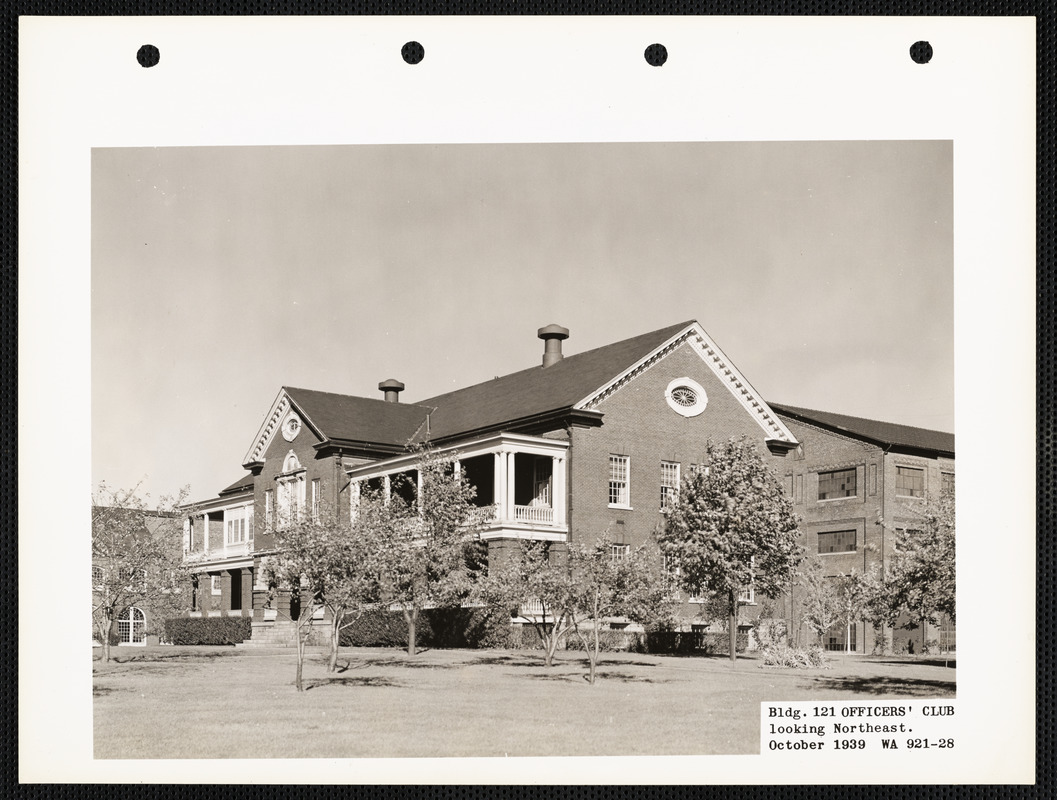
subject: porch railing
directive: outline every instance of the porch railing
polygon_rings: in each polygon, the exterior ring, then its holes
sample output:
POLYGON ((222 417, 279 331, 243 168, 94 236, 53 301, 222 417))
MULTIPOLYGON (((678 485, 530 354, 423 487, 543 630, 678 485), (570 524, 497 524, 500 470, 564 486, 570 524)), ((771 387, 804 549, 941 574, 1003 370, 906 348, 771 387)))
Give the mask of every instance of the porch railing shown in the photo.
POLYGON ((548 506, 536 506, 514 505, 515 521, 532 524, 541 524, 552 525, 554 520, 554 511, 552 507, 548 506))

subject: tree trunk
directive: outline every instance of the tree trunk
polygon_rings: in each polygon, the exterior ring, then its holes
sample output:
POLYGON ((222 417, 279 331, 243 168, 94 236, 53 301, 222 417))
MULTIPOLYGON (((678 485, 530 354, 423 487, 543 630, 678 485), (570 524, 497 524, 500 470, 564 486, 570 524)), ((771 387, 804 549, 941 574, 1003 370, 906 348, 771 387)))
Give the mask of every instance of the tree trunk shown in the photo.
POLYGON ((305 650, 306 642, 305 644, 304 622, 296 629, 297 643, 297 660, 295 685, 298 692, 303 691, 303 685, 302 681, 305 650))
POLYGON ((738 611, 737 598, 737 594, 732 590, 730 593, 730 608, 729 631, 729 643, 730 659, 733 664, 736 660, 737 622, 738 611))
POLYGON ((106 620, 106 624, 103 632, 102 643, 102 661, 105 663, 109 662, 110 658, 110 641, 114 621, 112 615, 107 615, 106 620))
POLYGON ((414 656, 416 653, 416 626, 418 609, 414 608, 409 612, 405 610, 405 617, 408 627, 408 645, 407 650, 408 656, 414 656))
POLYGON ((339 610, 332 611, 331 630, 331 649, 328 667, 328 671, 332 673, 336 671, 336 666, 340 643, 340 635, 341 625, 344 616, 344 612, 339 610))

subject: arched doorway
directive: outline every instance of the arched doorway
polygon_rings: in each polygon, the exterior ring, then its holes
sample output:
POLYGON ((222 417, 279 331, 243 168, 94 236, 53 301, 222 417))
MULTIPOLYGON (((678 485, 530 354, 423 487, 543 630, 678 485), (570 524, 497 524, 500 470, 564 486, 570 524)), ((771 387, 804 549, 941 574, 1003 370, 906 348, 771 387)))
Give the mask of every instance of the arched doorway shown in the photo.
POLYGON ((120 616, 118 620, 118 632, 120 644, 125 645, 142 646, 146 645, 145 626, 145 615, 143 611, 135 607, 128 607, 120 616))

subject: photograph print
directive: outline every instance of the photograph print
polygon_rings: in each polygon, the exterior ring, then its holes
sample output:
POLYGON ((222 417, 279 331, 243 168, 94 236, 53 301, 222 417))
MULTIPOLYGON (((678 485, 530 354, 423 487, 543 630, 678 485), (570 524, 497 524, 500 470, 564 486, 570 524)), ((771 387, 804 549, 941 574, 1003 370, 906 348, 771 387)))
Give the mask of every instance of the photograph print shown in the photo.
POLYGON ((732 755, 760 753, 760 703, 776 701, 887 701, 955 698, 954 146, 946 140, 98 147, 91 150, 91 294, 93 749, 95 759, 732 755))

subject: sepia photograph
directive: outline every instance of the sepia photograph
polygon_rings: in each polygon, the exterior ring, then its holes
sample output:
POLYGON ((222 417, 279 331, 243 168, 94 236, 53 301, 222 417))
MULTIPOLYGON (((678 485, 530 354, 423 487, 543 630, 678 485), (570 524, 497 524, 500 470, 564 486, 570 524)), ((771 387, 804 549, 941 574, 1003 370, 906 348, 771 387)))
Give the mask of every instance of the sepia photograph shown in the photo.
MULTIPOLYGON (((88 120, 71 145, 26 142, 28 242, 43 267, 25 276, 24 381, 45 439, 68 435, 85 462, 78 495, 54 501, 73 548, 58 554, 30 541, 25 560, 52 559, 69 579, 62 640, 74 647, 70 776, 330 782, 508 781, 611 782, 691 782, 748 782, 1028 780, 1033 764, 1033 613, 1003 614, 994 598, 1034 575, 1034 517, 1023 495, 1030 474, 1033 262, 1026 217, 1001 199, 1029 199, 1033 160, 1011 110, 991 138, 957 90, 976 73, 970 54, 984 32, 894 21, 870 30, 847 28, 860 60, 843 76, 824 73, 824 26, 767 20, 688 25, 527 18, 490 76, 478 73, 509 21, 345 20, 325 31, 317 20, 99 20, 30 26, 25 75, 55 89, 33 57, 88 32, 112 37, 114 52, 91 67, 99 85, 80 97, 72 80, 51 107, 28 108, 26 130, 45 129, 63 107, 88 120), (734 32, 786 54, 786 66, 710 83, 712 47, 734 32), (608 76, 589 57, 519 69, 518 59, 577 35, 613 60, 608 76), (259 71, 221 70, 217 43, 237 28, 259 71), (265 58, 278 42, 328 55, 320 65, 265 58), (1002 393, 979 381, 986 366, 1003 370, 1002 393), (1005 140, 1008 168, 987 160, 1005 140), (48 235, 51 220, 71 220, 63 236, 48 235), (956 429, 964 458, 956 496, 956 429), (46 324, 69 308, 65 333, 46 324), (358 46, 328 50, 341 33, 358 46)), ((20 483, 24 531, 50 504, 38 487, 20 483)), ((30 754, 54 709, 19 719, 30 754)), ((25 696, 48 694, 20 647, 25 696)), ((1012 49, 1034 28, 998 26, 1012 49)))
POLYGON ((588 144, 97 149, 93 155, 92 307, 93 513, 95 756, 113 758, 739 754, 759 752, 758 704, 765 700, 945 697, 955 696, 952 144, 944 141, 588 144), (248 734, 279 712, 292 736, 263 742, 248 734), (702 707, 714 723, 695 735, 702 707), (146 577, 128 586, 131 565, 146 577))

